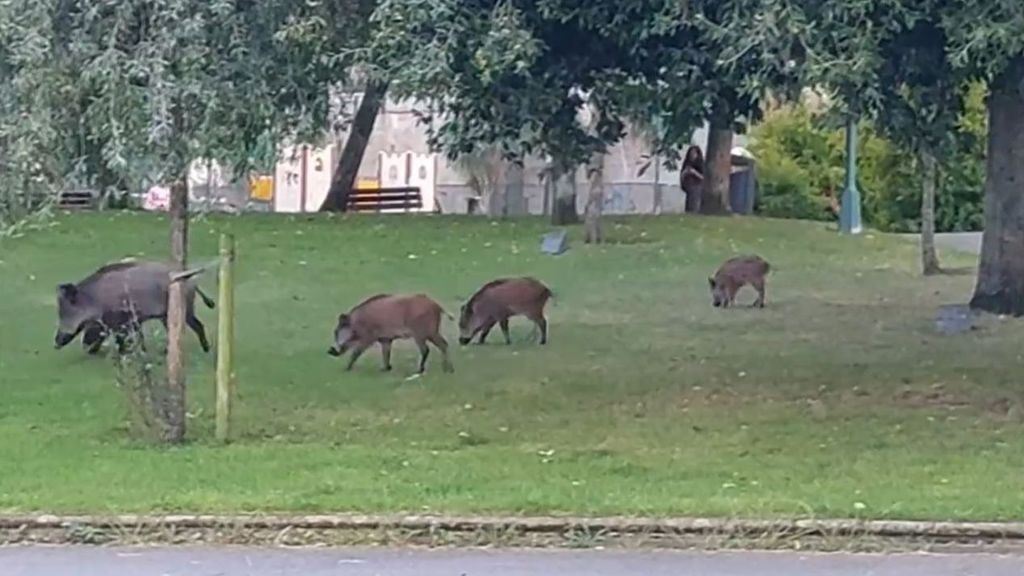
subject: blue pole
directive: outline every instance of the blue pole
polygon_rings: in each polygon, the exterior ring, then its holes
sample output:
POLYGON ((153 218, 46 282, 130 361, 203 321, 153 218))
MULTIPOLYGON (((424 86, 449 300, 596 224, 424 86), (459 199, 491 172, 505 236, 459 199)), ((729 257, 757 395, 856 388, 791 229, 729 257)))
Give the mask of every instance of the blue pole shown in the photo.
POLYGON ((840 217, 840 233, 847 234, 858 234, 862 232, 861 211, 861 200, 859 191, 856 184, 857 172, 857 118, 851 114, 847 122, 846 135, 846 170, 844 190, 841 198, 840 217))

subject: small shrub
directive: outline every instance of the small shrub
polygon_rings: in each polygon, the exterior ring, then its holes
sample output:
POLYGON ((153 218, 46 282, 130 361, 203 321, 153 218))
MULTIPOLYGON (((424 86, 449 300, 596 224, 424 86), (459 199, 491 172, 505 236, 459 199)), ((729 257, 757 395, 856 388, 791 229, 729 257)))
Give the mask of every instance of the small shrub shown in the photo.
POLYGON ((831 218, 826 199, 811 191, 810 176, 791 158, 782 157, 765 163, 758 171, 760 186, 760 193, 757 200, 756 211, 764 216, 780 218, 792 218, 814 220, 827 220, 831 218))
MULTIPOLYGON (((116 349, 116 344, 111 342, 111 355, 115 369, 115 381, 117 386, 124 394, 129 412, 130 434, 137 439, 154 443, 162 442, 171 435, 177 413, 174 408, 177 399, 167 383, 165 362, 155 355, 143 350, 137 340, 128 344, 125 354, 119 354, 116 349)), ((157 348, 164 344, 159 342, 157 348)))

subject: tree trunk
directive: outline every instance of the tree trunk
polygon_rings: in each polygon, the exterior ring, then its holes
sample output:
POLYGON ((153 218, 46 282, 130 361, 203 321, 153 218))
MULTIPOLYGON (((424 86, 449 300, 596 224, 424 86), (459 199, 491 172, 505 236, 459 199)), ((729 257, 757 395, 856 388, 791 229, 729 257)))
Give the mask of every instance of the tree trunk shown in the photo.
POLYGON ((921 247, 922 269, 924 275, 928 276, 940 274, 941 270, 935 244, 935 213, 934 209, 938 174, 935 157, 929 152, 922 152, 921 157, 923 172, 923 181, 921 215, 922 222, 921 227, 921 247))
POLYGON ((551 162, 547 162, 543 174, 543 215, 548 216, 554 213, 554 204, 557 192, 557 188, 556 183, 560 177, 551 162))
POLYGON ((597 153, 592 156, 587 168, 589 189, 585 209, 584 223, 585 235, 585 243, 600 244, 603 240, 603 232, 601 223, 604 201, 604 184, 603 171, 604 157, 603 153, 597 153))
POLYGON ((660 168, 661 160, 659 156, 655 155, 654 158, 654 181, 653 188, 652 209, 653 215, 660 215, 662 212, 663 196, 660 178, 660 168))
MULTIPOLYGON (((168 404, 164 409, 166 420, 162 434, 162 441, 169 443, 181 443, 185 436, 185 418, 186 408, 183 336, 185 315, 184 296, 184 282, 171 282, 168 294, 167 327, 167 368, 168 404)), ((172 262, 179 271, 183 271, 187 264, 188 220, 188 194, 187 177, 180 177, 172 184, 169 210, 171 227, 170 236, 172 262)))
POLYGON ((350 132, 334 173, 329 191, 321 207, 321 211, 346 211, 349 195, 354 186, 361 165, 378 115, 386 96, 388 83, 371 81, 366 85, 362 99, 352 124, 350 132))
POLYGON ((502 161, 500 166, 496 173, 496 177, 492 183, 492 188, 489 193, 487 199, 487 215, 493 218, 504 218, 507 214, 507 197, 510 166, 508 162, 502 161))
POLYGON ((579 223, 579 217, 577 209, 576 182, 577 170, 573 170, 562 176, 568 179, 570 188, 569 194, 562 194, 559 182, 560 178, 555 180, 555 189, 552 214, 552 224, 558 226, 570 225, 579 223))
POLYGON ((988 103, 988 136, 984 210, 985 220, 978 278, 974 294, 970 304, 972 308, 993 313, 1024 316, 1024 95, 1021 86, 1024 81, 1024 57, 1016 57, 992 85, 988 103))
POLYGON ((504 208, 504 212, 503 216, 516 216, 524 214, 524 165, 513 162, 508 165, 505 181, 504 208))
POLYGON ((731 163, 731 152, 733 135, 731 127, 731 119, 725 121, 723 115, 711 120, 708 139, 706 159, 706 171, 700 210, 702 214, 727 214, 731 212, 729 202, 731 163))

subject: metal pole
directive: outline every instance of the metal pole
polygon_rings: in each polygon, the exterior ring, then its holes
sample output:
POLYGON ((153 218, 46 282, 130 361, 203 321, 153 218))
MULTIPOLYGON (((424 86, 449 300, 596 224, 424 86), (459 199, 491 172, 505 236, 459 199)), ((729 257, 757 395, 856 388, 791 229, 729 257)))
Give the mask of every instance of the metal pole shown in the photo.
POLYGON ((234 322, 234 270, 235 250, 234 237, 229 234, 222 234, 220 241, 219 310, 216 379, 216 440, 223 442, 230 440, 230 426, 231 406, 234 384, 233 350, 234 322))
POLYGON ((841 201, 840 214, 840 233, 847 234, 858 234, 862 233, 861 208, 861 200, 859 191, 856 184, 857 172, 857 118, 851 114, 848 119, 846 131, 846 170, 844 190, 841 201))

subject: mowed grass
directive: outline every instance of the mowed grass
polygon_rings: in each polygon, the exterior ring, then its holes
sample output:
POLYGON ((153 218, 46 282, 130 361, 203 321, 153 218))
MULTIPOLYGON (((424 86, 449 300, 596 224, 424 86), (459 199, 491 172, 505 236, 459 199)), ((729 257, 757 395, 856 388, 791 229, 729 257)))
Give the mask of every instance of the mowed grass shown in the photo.
MULTIPOLYGON (((974 282, 970 275, 920 278, 915 243, 873 234, 846 239, 818 224, 750 219, 662 217, 608 220, 609 244, 591 248, 578 242, 560 258, 539 254, 539 240, 548 227, 540 220, 505 222, 453 217, 208 217, 192 223, 192 262, 214 258, 220 231, 238 237, 237 350, 239 393, 235 443, 225 447, 212 441, 214 355, 203 355, 188 332, 190 443, 178 448, 153 448, 128 438, 124 398, 114 384, 112 361, 84 355, 79 341, 58 353, 53 348, 56 284, 81 279, 100 264, 126 256, 163 257, 168 225, 162 217, 128 213, 63 216, 52 226, 0 245, 0 510, 11 512, 205 512, 326 511, 535 514, 539 513, 984 519, 1024 519, 1024 426, 1020 416, 1023 322, 988 318, 980 331, 942 336, 933 327, 938 305, 967 301, 974 282), (549 347, 539 347, 529 322, 513 320, 514 346, 506 347, 496 329, 488 346, 457 347, 455 323, 444 321, 457 372, 444 375, 435 353, 423 378, 409 380, 418 358, 411 341, 395 345, 395 373, 382 373, 378 349, 369 350, 351 374, 326 353, 337 314, 376 291, 429 293, 451 312, 484 281, 510 274, 534 274, 555 289, 549 347), (728 256, 756 252, 772 263, 767 309, 712 309, 705 278, 728 256)), ((198 314, 215 335, 217 313, 200 306, 198 314)), ((973 267, 971 256, 945 254, 947 265, 973 267)), ((216 276, 202 279, 208 292, 216 295, 216 276)))

